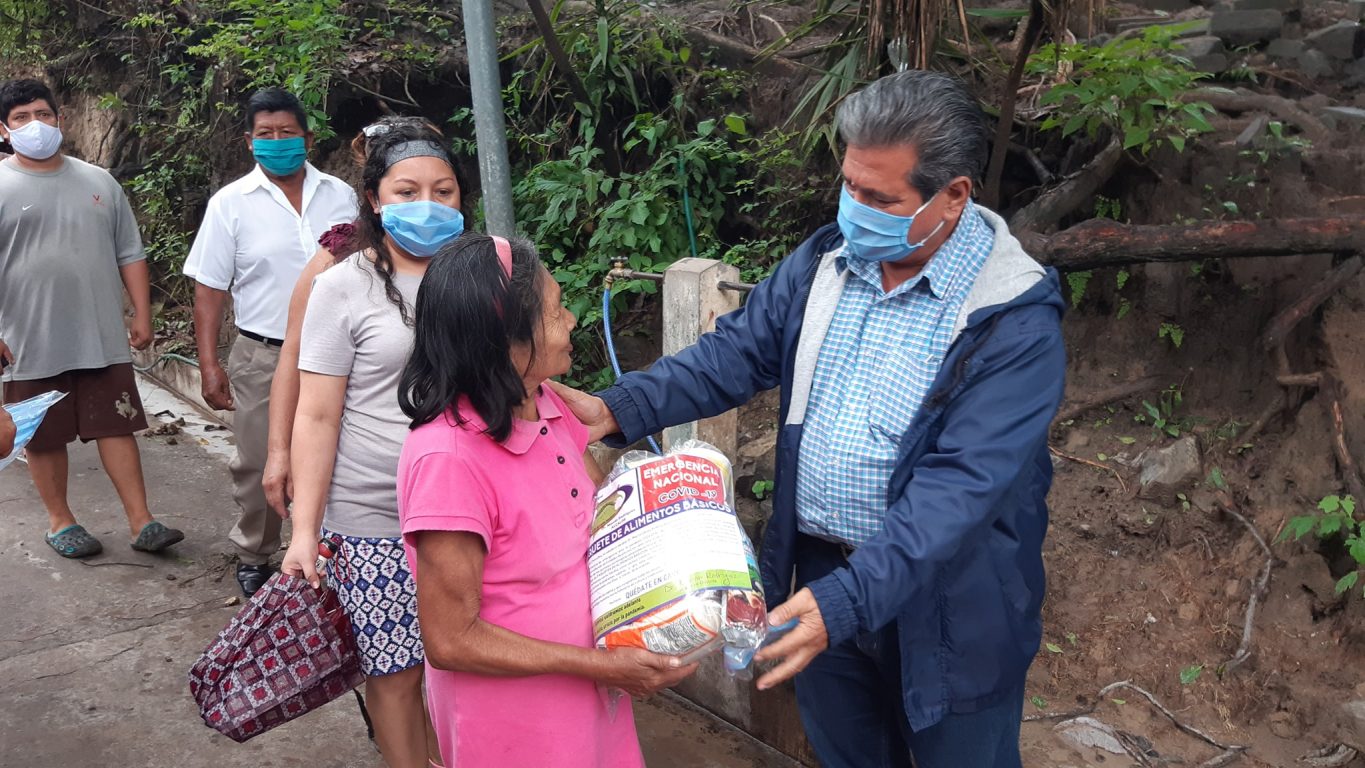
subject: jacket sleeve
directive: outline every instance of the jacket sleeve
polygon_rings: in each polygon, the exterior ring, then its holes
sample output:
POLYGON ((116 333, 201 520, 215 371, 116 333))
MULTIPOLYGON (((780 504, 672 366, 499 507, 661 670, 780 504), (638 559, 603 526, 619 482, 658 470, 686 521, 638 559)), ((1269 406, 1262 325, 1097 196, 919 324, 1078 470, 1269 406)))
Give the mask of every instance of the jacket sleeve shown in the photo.
POLYGON ((755 287, 742 308, 718 318, 716 331, 705 334, 694 345, 674 355, 657 360, 646 372, 627 373, 613 386, 599 393, 619 424, 621 432, 604 440, 609 445, 621 448, 663 428, 721 414, 746 402, 756 394, 780 384, 784 346, 784 331, 791 307, 804 283, 821 237, 819 232, 779 265, 772 275, 755 287))
POLYGON ((1065 347, 1058 325, 1049 330, 1034 330, 1005 338, 997 335, 988 342, 989 353, 979 358, 983 368, 945 410, 944 425, 935 449, 918 460, 904 494, 887 510, 884 531, 851 554, 849 565, 809 584, 821 612, 832 646, 862 631, 875 631, 897 618, 903 607, 931 585, 935 572, 957 554, 966 540, 985 531, 996 519, 1005 496, 1023 470, 1045 446, 1050 425, 1062 398, 1065 370, 1065 347))

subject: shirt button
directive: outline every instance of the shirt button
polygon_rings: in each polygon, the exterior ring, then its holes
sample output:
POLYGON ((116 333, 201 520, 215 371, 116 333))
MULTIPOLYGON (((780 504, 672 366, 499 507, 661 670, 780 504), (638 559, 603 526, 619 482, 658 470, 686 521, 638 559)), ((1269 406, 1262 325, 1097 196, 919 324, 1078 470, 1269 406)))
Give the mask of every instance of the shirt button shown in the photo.
POLYGON ((571 496, 575 498, 577 498, 579 494, 579 492, 577 488, 575 488, 571 490, 571 496))
POLYGON ((557 459, 557 463, 561 465, 565 464, 566 460, 564 456, 558 456, 557 459))
POLYGON ((548 428, 544 426, 542 426, 540 430, 540 434, 543 435, 547 435, 548 433, 548 428))

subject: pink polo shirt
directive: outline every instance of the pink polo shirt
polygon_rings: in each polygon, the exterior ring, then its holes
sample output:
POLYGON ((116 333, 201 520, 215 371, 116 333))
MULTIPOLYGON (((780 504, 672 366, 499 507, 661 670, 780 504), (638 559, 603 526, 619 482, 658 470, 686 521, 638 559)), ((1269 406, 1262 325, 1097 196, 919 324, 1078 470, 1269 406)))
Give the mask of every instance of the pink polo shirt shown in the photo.
MULTIPOLYGON (((586 558, 595 489, 582 464, 588 432, 550 388, 543 386, 536 400, 540 421, 516 421, 511 437, 501 445, 483 433, 483 422, 465 401, 459 411, 468 422, 461 428, 447 416, 412 430, 403 447, 398 472, 398 507, 409 563, 416 574, 415 535, 422 531, 467 531, 481 536, 486 547, 480 616, 483 620, 528 637, 589 648, 594 646, 586 558)), ((553 765, 557 768, 629 768, 643 764, 629 699, 623 696, 612 720, 594 681, 571 676, 493 677, 434 669, 428 662, 426 676, 429 705, 445 765, 460 768, 512 768, 553 765)))

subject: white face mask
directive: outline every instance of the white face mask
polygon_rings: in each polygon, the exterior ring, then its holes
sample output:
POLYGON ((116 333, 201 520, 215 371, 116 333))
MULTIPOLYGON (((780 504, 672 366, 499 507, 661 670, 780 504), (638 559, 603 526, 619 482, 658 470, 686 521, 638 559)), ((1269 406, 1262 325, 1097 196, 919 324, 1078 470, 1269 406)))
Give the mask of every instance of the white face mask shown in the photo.
POLYGON ((9 141, 15 152, 27 158, 42 161, 54 156, 60 148, 63 136, 60 128, 35 119, 17 129, 7 129, 9 133, 9 141))

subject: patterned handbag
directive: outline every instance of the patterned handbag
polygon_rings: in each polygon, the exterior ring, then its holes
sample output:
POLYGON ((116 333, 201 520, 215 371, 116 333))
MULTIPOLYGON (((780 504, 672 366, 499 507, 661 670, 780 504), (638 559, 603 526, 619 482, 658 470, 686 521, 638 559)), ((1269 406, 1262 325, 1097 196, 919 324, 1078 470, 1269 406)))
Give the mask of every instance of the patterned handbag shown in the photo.
POLYGON ((326 587, 314 589, 305 581, 278 571, 262 586, 189 670, 190 691, 198 704, 205 724, 240 743, 334 700, 359 686, 364 680, 350 623, 334 591, 326 587))

